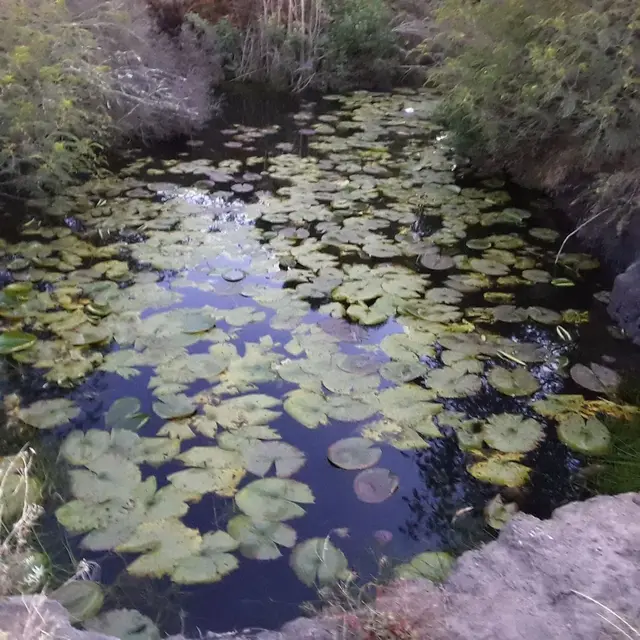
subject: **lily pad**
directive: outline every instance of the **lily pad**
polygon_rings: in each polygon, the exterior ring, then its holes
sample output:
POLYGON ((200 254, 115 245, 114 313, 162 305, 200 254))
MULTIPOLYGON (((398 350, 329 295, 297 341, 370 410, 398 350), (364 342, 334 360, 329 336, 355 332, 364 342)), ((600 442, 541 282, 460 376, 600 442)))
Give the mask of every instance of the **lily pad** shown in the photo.
POLYGON ((354 480, 354 490, 358 498, 362 501, 368 503, 381 503, 393 495, 397 490, 399 486, 399 480, 397 476, 386 469, 382 468, 374 468, 361 471, 354 480))
POLYGON ((273 441, 262 441, 258 440, 244 451, 244 459, 247 470, 252 473, 259 476, 266 476, 273 465, 277 477, 282 478, 290 477, 304 465, 306 460, 304 453, 292 445, 283 442, 273 441))
POLYGON ((514 487, 519 487, 524 485, 528 481, 531 469, 514 460, 511 454, 497 454, 487 460, 478 462, 472 465, 469 469, 469 473, 475 478, 483 482, 489 483, 501 486, 514 487))
POLYGON ((439 271, 451 269, 455 266, 455 262, 452 257, 432 252, 423 254, 420 259, 420 264, 427 269, 439 271))
POLYGON ((485 442, 492 448, 506 453, 525 452, 533 450, 543 437, 543 429, 541 424, 536 421, 517 414, 504 413, 490 416, 487 421, 483 430, 485 442))
POLYGON ((144 425, 150 417, 146 414, 140 413, 140 401, 134 397, 125 397, 117 400, 110 407, 105 416, 105 423, 108 428, 115 428, 136 431, 144 425))
POLYGON ((0 333, 0 355, 5 355, 28 349, 36 343, 37 339, 35 335, 30 334, 20 331, 7 331, 0 333))
POLYGON ((281 522, 255 521, 245 515, 239 515, 230 520, 228 526, 228 533, 239 542, 239 551, 247 558, 262 560, 272 560, 281 556, 280 546, 291 548, 296 544, 296 531, 291 527, 281 522))
POLYGON ((596 418, 590 418, 586 419, 577 414, 563 416, 559 423, 557 429, 559 439, 571 449, 580 453, 587 455, 604 455, 609 451, 611 440, 611 436, 608 429, 601 421, 596 418))
POLYGON ((503 394, 513 397, 529 395, 538 390, 540 386, 536 378, 528 371, 522 367, 518 367, 512 370, 502 367, 495 367, 487 374, 487 379, 492 386, 503 394))
POLYGON ((581 386, 597 393, 611 393, 616 389, 620 382, 620 377, 616 372, 604 366, 592 362, 589 367, 582 364, 576 364, 570 369, 570 374, 574 381, 581 386))
POLYGON ((310 587, 317 586, 324 587, 346 578, 348 574, 348 562, 343 552, 336 548, 328 538, 312 538, 296 546, 290 557, 290 564, 296 575, 304 584, 310 587))
POLYGON ((519 510, 518 505, 513 502, 505 502, 499 493, 485 506, 484 513, 487 523, 493 528, 497 530, 501 530, 519 510))
POLYGON ((229 282, 238 282, 242 280, 246 277, 246 273, 242 270, 238 269, 230 269, 225 271, 221 274, 223 279, 229 282))
POLYGON ((445 552, 426 552, 417 555, 411 559, 409 563, 399 565, 395 570, 394 574, 396 578, 405 579, 425 579, 435 582, 443 582, 449 575, 455 561, 454 557, 445 552))
POLYGON ((160 397, 157 401, 153 403, 153 409, 157 415, 164 419, 170 420, 188 417, 196 412, 196 406, 189 398, 183 395, 168 395, 160 397))
POLYGON ((284 403, 284 409, 289 415, 308 428, 312 429, 322 425, 328 424, 329 420, 327 415, 328 405, 325 397, 318 393, 301 389, 297 389, 288 394, 287 398, 284 403))
POLYGON ((328 451, 328 457, 331 462, 338 467, 349 470, 360 470, 376 465, 382 454, 382 449, 373 446, 373 442, 364 438, 356 437, 351 437, 340 440, 331 445, 328 451))
POLYGON ((410 362, 395 362, 391 361, 383 365, 380 370, 381 375, 386 379, 397 384, 401 384, 405 382, 409 382, 426 374, 428 370, 428 366, 418 361, 410 362))
POLYGON ((20 420, 29 425, 41 429, 51 429, 66 424, 80 415, 80 410, 73 401, 62 398, 57 399, 38 401, 25 408, 20 410, 19 415, 20 420))
POLYGON ((124 640, 161 640, 161 636, 159 631, 151 619, 137 611, 132 609, 118 609, 106 612, 95 618, 86 621, 84 624, 85 629, 108 636, 112 636, 124 640))
POLYGON ((104 595, 100 584, 89 580, 72 580, 65 583, 54 591, 48 594, 48 597, 62 604, 68 612, 71 620, 75 623, 79 623, 94 617, 100 612, 104 602, 104 595))
POLYGON ((256 521, 264 521, 277 522, 302 517, 306 512, 299 504, 311 504, 315 502, 313 494, 308 486, 295 480, 280 478, 266 478, 252 482, 239 491, 234 498, 239 509, 256 521))
POLYGON ((239 567, 238 559, 230 553, 238 548, 238 543, 234 538, 224 531, 216 531, 204 535, 197 553, 183 558, 179 561, 171 576, 174 582, 191 585, 198 584, 214 583, 220 581, 227 575, 239 567))

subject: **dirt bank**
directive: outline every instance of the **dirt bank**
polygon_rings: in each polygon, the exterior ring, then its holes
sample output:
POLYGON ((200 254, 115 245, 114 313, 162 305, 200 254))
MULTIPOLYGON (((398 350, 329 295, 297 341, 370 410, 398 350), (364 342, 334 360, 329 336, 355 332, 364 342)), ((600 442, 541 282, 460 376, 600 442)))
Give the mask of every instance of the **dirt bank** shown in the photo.
MULTIPOLYGON (((349 631, 345 629, 344 618, 297 619, 284 626, 281 630, 205 636, 219 640, 330 640, 396 638, 416 640, 598 640, 624 637, 613 625, 623 628, 625 624, 589 598, 602 603, 637 627, 640 623, 640 494, 626 494, 614 497, 600 497, 559 508, 547 522, 527 515, 518 515, 504 530, 498 540, 461 556, 451 576, 441 588, 426 581, 401 581, 388 586, 378 598, 375 615, 380 623, 405 630, 409 635, 365 635, 357 626, 354 615, 347 619, 349 631)), ((59 606, 33 598, 9 599, 0 604, 0 631, 8 632, 8 638, 64 640, 109 640, 106 636, 73 631, 59 606), (25 632, 37 608, 47 614, 38 620, 48 621, 41 635, 30 635, 25 632)), ((374 613, 361 612, 360 619, 366 623, 374 613)), ((133 635, 126 640, 156 640, 133 635)))

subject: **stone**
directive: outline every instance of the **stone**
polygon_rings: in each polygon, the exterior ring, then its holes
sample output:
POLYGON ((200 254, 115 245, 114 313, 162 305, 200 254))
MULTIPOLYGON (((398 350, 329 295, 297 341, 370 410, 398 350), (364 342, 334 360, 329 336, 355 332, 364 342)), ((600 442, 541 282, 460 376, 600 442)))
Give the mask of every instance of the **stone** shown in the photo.
POLYGON ((622 273, 615 278, 608 309, 610 315, 636 344, 640 344, 640 259, 633 263, 622 273))

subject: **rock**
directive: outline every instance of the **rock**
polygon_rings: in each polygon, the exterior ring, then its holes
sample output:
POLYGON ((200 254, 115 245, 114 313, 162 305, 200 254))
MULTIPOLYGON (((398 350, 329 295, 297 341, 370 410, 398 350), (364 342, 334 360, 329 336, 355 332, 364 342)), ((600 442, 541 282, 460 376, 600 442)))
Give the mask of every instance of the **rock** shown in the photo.
POLYGON ((640 259, 633 263, 622 273, 615 278, 614 284, 608 309, 609 313, 612 317, 636 344, 640 344, 640 259))
POLYGON ((11 640, 118 640, 113 637, 91 632, 74 629, 69 622, 69 615, 62 605, 43 596, 24 596, 7 598, 0 601, 0 639, 3 633, 11 640))

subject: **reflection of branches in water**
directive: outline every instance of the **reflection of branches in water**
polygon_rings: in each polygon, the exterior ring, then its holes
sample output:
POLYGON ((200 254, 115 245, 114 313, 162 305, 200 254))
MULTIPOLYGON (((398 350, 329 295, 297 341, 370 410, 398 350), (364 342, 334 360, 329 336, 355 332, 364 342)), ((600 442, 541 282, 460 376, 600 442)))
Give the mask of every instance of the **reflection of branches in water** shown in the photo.
POLYGON ((431 441, 430 448, 417 451, 413 455, 423 483, 414 489, 412 495, 404 498, 411 514, 401 531, 415 540, 423 542, 426 550, 464 550, 489 537, 484 525, 482 510, 487 501, 495 494, 495 490, 474 480, 466 470, 465 455, 459 448, 453 436, 431 441), (464 517, 456 518, 456 513, 471 506, 473 511, 465 513, 464 517))

